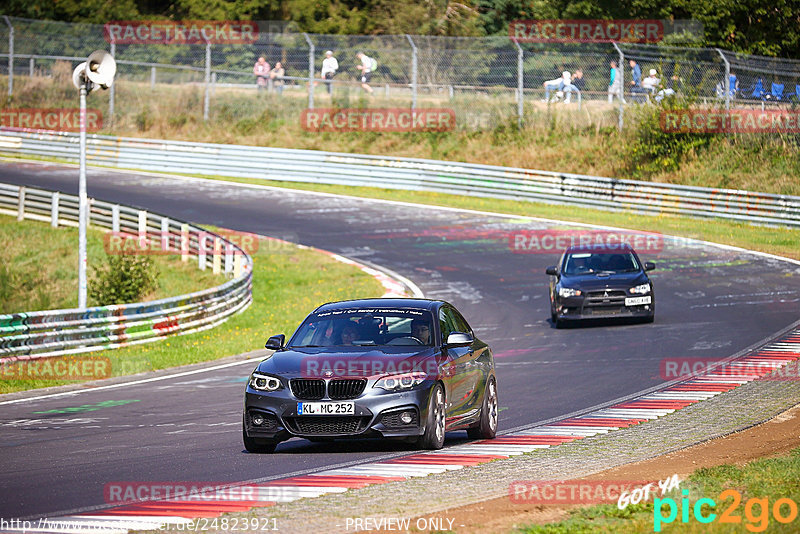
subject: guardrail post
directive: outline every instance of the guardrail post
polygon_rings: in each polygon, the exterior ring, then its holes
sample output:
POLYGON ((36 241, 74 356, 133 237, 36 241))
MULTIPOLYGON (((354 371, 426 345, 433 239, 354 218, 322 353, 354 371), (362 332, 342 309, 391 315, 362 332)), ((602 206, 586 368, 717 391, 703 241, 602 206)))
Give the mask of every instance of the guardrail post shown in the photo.
POLYGON ((112 232, 115 234, 119 234, 120 230, 120 206, 116 204, 112 206, 112 232))
POLYGON ((8 49, 9 47, 8 68, 8 94, 9 96, 13 95, 13 80, 14 58, 14 28, 8 16, 4 16, 4 19, 9 29, 9 42, 8 49))
POLYGON ((728 110, 730 109, 730 99, 731 95, 730 78, 730 64, 724 54, 719 48, 715 48, 715 49, 722 59, 724 63, 725 67, 724 89, 725 93, 725 109, 728 110))
POLYGON ((226 243, 225 248, 225 259, 224 272, 229 273, 233 271, 233 245, 229 243, 226 243))
POLYGON ((515 38, 512 40, 516 47, 518 52, 517 57, 517 102, 518 126, 521 130, 523 121, 524 111, 524 54, 523 50, 515 38))
POLYGON ((57 229, 59 222, 59 209, 60 193, 56 191, 52 193, 51 198, 51 226, 57 229))
POLYGON ((185 223, 181 225, 181 258, 182 262, 187 262, 189 258, 190 242, 189 224, 185 223))
POLYGON ((17 221, 24 221, 25 209, 25 197, 26 189, 24 186, 20 186, 18 196, 18 208, 17 221))
MULTIPOLYGON (((114 120, 115 106, 115 99, 116 83, 113 83, 109 89, 108 117, 108 123, 109 125, 113 124, 114 120)), ((110 53, 112 57, 116 57, 116 46, 112 39, 110 46, 110 53)))
POLYGON ((198 266, 200 270, 206 270, 206 255, 207 257, 206 248, 206 243, 208 236, 206 233, 201 231, 202 232, 198 232, 198 266))
POLYGON ((204 104, 204 111, 203 120, 208 121, 209 116, 210 94, 210 80, 211 58, 211 47, 209 42, 206 43, 205 68, 205 72, 204 81, 205 85, 204 104))
POLYGON ((213 274, 218 274, 221 272, 222 242, 218 237, 214 237, 214 248, 212 264, 212 270, 213 274))
POLYGON ((308 34, 304 32, 303 35, 309 47, 308 70, 308 109, 314 109, 314 63, 315 47, 308 34))
POLYGON ((34 77, 35 65, 35 58, 32 56, 29 60, 29 75, 32 79, 34 77))
POLYGON ((155 89, 156 81, 156 68, 155 66, 151 66, 150 80, 151 88, 151 89, 155 89))
POLYGON ((406 36, 412 48, 411 77, 412 101, 412 110, 416 109, 417 103, 418 81, 418 51, 416 46, 410 35, 406 34, 406 36))
POLYGON ((140 249, 145 249, 147 246, 147 212, 141 209, 138 213, 138 225, 139 245, 140 249))
POLYGON ((624 100, 625 85, 624 76, 624 54, 616 42, 612 42, 612 44, 619 54, 619 63, 616 75, 619 76, 620 82, 619 106, 618 111, 618 129, 621 131, 624 125, 624 121, 623 116, 624 110, 623 106, 625 101, 624 100))
POLYGON ((161 222, 161 237, 160 235, 161 243, 161 250, 165 252, 169 251, 170 247, 169 218, 165 217, 162 217, 161 222))
POLYGON ((241 252, 235 252, 234 261, 234 266, 233 275, 235 279, 241 276, 243 272, 243 256, 241 252))

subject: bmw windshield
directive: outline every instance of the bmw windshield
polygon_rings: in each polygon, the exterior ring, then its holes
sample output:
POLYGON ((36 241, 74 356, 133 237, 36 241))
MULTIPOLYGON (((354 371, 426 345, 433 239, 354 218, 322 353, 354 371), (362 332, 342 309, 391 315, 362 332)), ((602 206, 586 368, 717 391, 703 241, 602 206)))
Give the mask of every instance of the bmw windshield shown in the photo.
POLYGON ((427 310, 395 308, 384 309, 378 308, 353 308, 323 311, 309 315, 292 338, 287 348, 350 346, 400 346, 404 345, 415 346, 433 346, 433 325, 431 313, 427 310))

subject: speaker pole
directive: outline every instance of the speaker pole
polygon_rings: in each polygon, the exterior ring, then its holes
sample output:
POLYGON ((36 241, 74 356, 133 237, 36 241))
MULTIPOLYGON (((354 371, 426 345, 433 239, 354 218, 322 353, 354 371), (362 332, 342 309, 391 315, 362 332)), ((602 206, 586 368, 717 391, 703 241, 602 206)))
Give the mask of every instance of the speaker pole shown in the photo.
POLYGON ((80 88, 80 114, 79 118, 80 138, 79 193, 79 301, 78 306, 81 311, 86 310, 87 303, 87 220, 88 206, 86 176, 86 109, 87 83, 85 78, 80 88))

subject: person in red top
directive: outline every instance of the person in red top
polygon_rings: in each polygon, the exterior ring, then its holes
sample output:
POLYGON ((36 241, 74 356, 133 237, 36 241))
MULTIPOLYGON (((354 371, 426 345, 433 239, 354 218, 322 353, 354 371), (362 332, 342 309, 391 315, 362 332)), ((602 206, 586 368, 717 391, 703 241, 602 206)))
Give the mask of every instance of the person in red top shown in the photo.
POLYGON ((264 56, 261 56, 255 64, 253 70, 254 76, 255 74, 259 93, 260 92, 267 88, 270 77, 270 65, 266 61, 264 56))

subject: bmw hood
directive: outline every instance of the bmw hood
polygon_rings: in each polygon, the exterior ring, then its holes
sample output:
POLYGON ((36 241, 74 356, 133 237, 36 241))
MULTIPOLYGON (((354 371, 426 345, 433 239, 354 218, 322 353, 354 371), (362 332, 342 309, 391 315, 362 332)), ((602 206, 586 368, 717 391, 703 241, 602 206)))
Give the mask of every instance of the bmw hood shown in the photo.
POLYGON ((436 370, 435 350, 431 347, 395 347, 383 346, 379 348, 371 347, 357 347, 342 351, 340 347, 312 348, 300 348, 278 351, 260 363, 256 370, 262 373, 284 376, 288 378, 353 378, 376 377, 407 372, 422 371, 433 375, 436 370))

